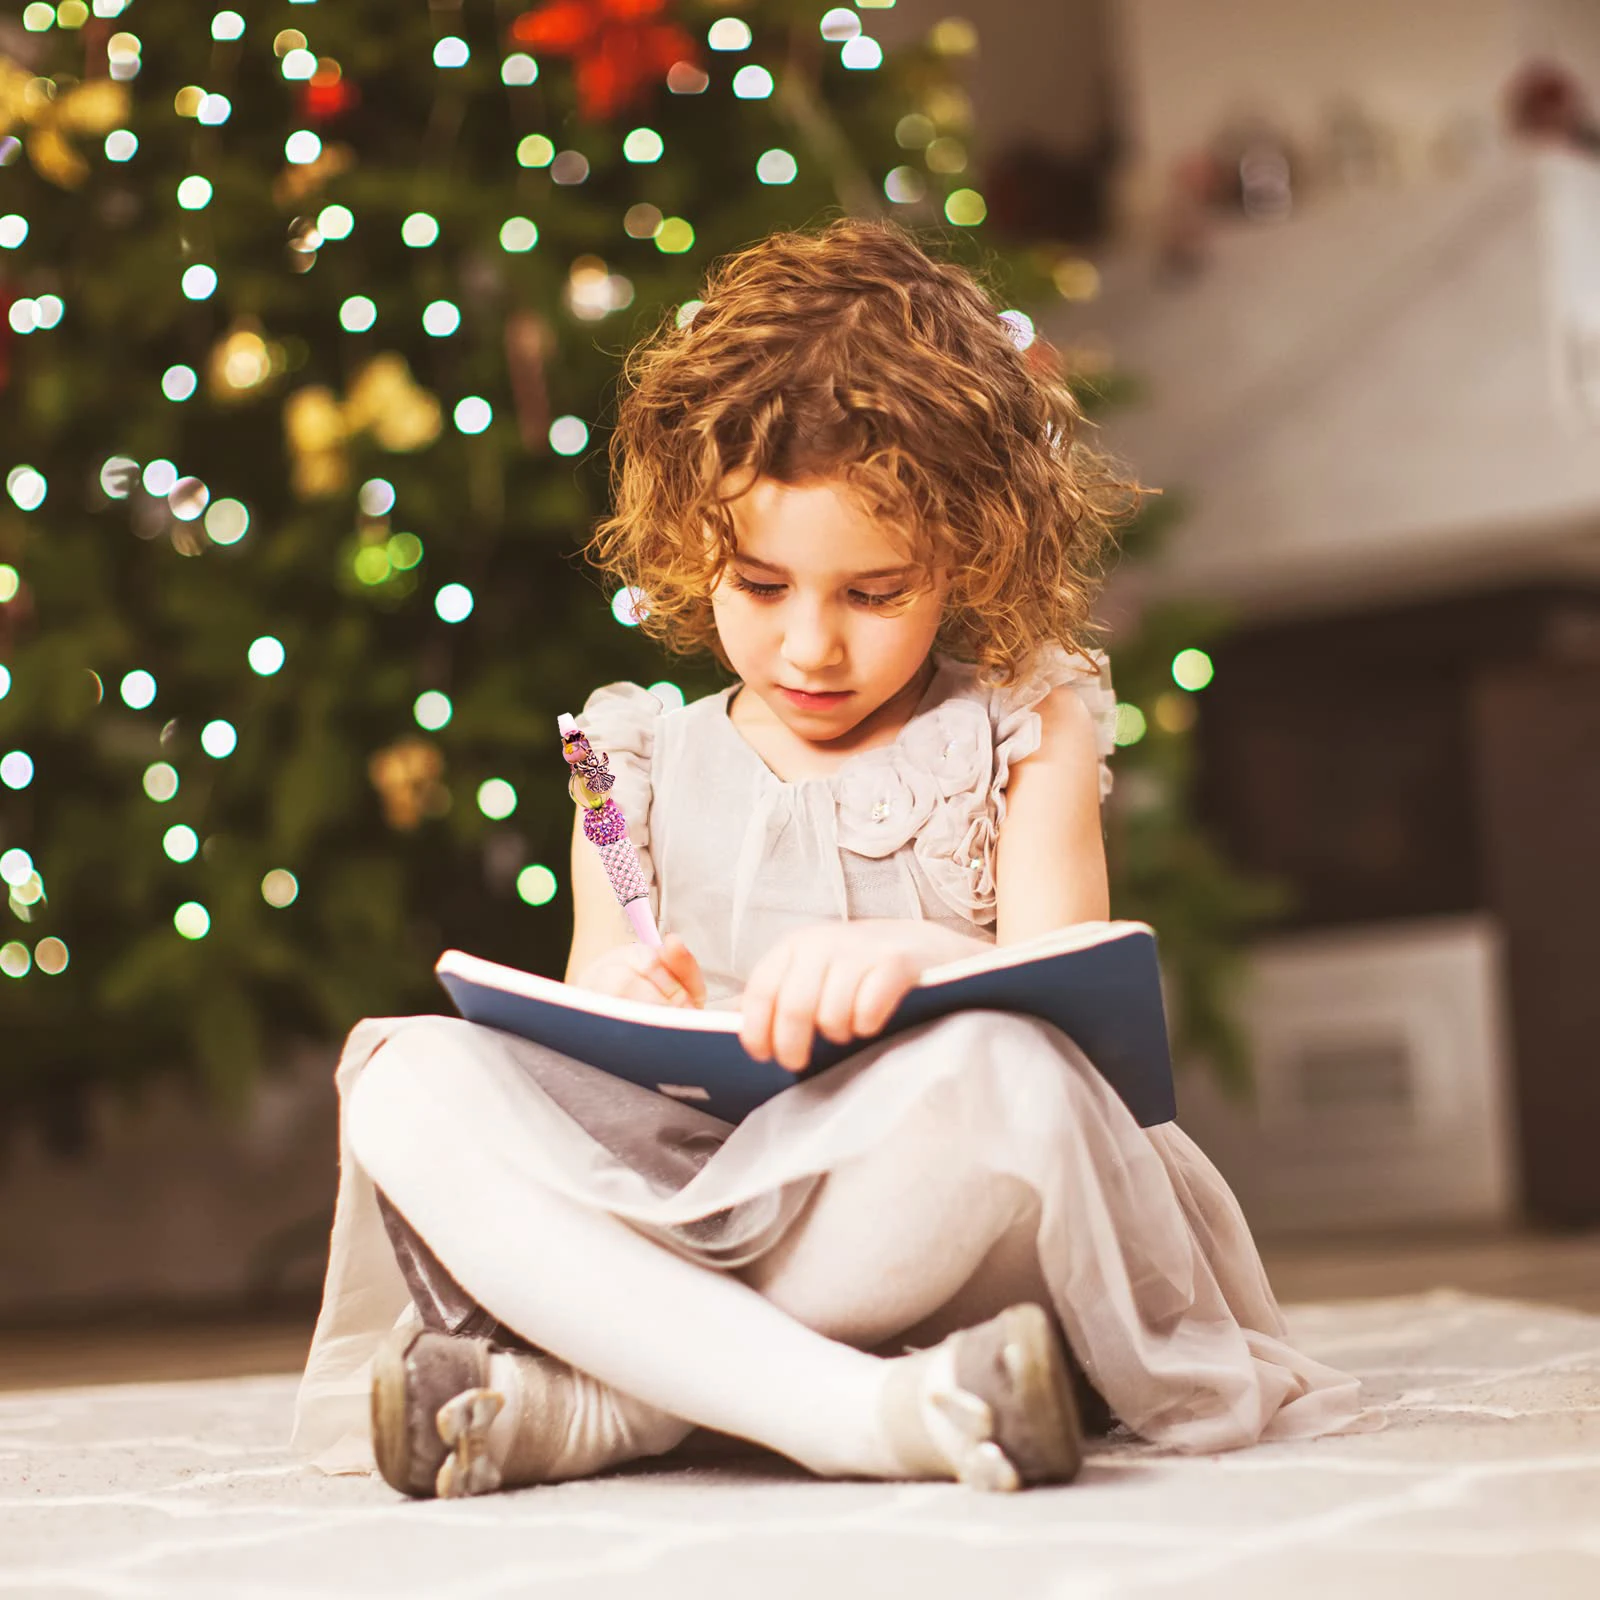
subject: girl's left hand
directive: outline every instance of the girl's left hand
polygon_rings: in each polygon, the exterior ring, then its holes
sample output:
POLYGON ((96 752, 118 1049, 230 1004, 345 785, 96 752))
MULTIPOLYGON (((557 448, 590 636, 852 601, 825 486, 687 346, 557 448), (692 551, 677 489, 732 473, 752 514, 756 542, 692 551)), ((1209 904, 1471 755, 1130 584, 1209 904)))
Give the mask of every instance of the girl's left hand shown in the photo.
POLYGON ((782 940, 757 963, 742 997, 741 1044, 757 1060, 775 1056, 780 1065, 796 1073, 806 1067, 815 1031, 837 1044, 876 1034, 925 968, 986 950, 987 944, 936 924, 913 920, 872 919, 857 922, 827 923, 802 929, 782 940))

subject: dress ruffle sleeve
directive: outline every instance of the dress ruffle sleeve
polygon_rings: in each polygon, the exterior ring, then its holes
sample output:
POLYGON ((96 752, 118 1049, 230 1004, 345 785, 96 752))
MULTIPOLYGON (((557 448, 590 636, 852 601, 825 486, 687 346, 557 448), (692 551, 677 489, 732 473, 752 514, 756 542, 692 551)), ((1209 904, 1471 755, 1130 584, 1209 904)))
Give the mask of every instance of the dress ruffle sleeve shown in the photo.
POLYGON ((596 751, 606 756, 616 781, 610 793, 625 815, 629 835, 652 890, 652 900, 660 901, 651 851, 650 808, 652 793, 652 767, 657 726, 665 707, 653 692, 628 681, 599 687, 587 698, 577 723, 596 751))
POLYGON ((1103 654, 1071 655, 1059 647, 1044 653, 1031 672, 1014 684, 988 691, 987 707, 975 685, 974 697, 948 699, 933 715, 914 724, 901 744, 902 756, 934 778, 943 799, 916 837, 913 851, 932 885, 946 903, 983 926, 993 922, 996 915, 995 848, 1006 805, 1006 789, 1012 765, 1037 751, 1042 739, 1042 720, 1037 706, 1056 688, 1069 684, 1086 703, 1095 727, 1099 791, 1103 801, 1112 786, 1108 758, 1114 745, 1115 705, 1108 665, 1103 654))

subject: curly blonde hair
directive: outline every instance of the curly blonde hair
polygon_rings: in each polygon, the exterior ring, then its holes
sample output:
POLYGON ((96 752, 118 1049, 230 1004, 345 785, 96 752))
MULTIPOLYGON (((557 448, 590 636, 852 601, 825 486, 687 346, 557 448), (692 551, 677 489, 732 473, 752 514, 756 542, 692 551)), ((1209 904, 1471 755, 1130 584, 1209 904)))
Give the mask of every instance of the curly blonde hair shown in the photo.
POLYGON ((1143 491, 1082 441, 1083 415, 1063 379, 1027 358, 977 281, 961 266, 931 258, 910 234, 891 223, 841 218, 814 232, 776 233, 716 263, 692 320, 670 315, 626 359, 611 453, 612 514, 598 524, 586 551, 596 565, 649 597, 643 628, 680 653, 709 649, 726 665, 715 631, 709 594, 738 546, 728 504, 760 476, 790 485, 840 481, 869 515, 881 520, 928 576, 942 568, 950 575, 937 646, 998 684, 1014 682, 1047 643, 1082 651, 1093 631, 1089 612, 1107 542, 1143 491))

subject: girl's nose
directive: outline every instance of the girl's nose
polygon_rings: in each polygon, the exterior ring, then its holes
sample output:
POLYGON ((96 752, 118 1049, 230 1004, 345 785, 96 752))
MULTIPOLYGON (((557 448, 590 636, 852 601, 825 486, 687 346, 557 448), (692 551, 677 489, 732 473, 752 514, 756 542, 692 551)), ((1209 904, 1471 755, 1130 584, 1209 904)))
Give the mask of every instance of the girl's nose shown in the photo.
POLYGON ((826 611, 819 608, 795 611, 786 621, 782 649, 783 658, 798 673, 804 675, 814 674, 838 663, 843 655, 842 640, 839 631, 826 611))

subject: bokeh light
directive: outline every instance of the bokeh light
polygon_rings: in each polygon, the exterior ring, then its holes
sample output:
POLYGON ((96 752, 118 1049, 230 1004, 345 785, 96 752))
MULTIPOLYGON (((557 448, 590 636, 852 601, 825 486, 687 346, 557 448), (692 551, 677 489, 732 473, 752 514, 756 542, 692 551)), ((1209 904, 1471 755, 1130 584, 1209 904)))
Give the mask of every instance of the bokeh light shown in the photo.
POLYGON ((552 421, 548 436, 551 447, 556 453, 565 456, 575 456, 587 446, 590 432, 583 420, 573 415, 564 415, 552 421))
POLYGON ((680 709, 685 703, 685 695, 679 686, 667 680, 663 680, 649 685, 649 692, 655 695, 666 710, 680 709))
POLYGON ((185 210, 198 211, 208 206, 213 196, 213 186, 209 180, 199 175, 191 175, 184 178, 177 187, 176 194, 179 206, 185 210))
POLYGON ((470 589, 461 583, 449 583, 440 588, 435 597, 435 610, 440 619, 451 624, 457 624, 465 620, 471 613, 474 607, 474 598, 470 589))
POLYGON ((440 236, 440 224, 433 215, 421 211, 409 214, 402 223, 401 232, 403 242, 409 247, 417 249, 429 248, 437 242, 440 236))
POLYGON ((901 166, 891 170, 885 177, 884 190, 888 200, 898 204, 915 204, 925 197, 927 188, 926 181, 920 172, 910 166, 901 166))
POLYGON ((184 271, 181 280, 182 293, 189 299, 197 301, 208 299, 216 290, 218 279, 216 271, 207 264, 195 264, 184 271))
POLYGON ((186 863, 194 859, 199 850, 199 838, 194 829, 183 823, 168 828, 163 837, 163 850, 173 862, 186 863))
POLYGON ((119 693, 125 704, 135 710, 144 710, 152 704, 157 694, 157 682, 152 674, 142 669, 137 669, 126 673, 119 684, 119 693))
POLYGON ((222 10, 213 17, 211 29, 213 39, 225 42, 236 40, 243 36, 246 24, 242 15, 234 10, 222 10))
POLYGON ((373 478, 365 481, 358 492, 358 503, 362 512, 369 517, 385 517, 392 509, 396 500, 396 492, 391 482, 381 478, 373 478))
POLYGON ((509 253, 524 253, 534 248, 538 241, 538 231, 536 225, 527 217, 515 216, 506 220, 500 229, 499 240, 502 248, 509 253))
POLYGON ((38 470, 29 465, 24 464, 14 467, 7 475, 6 484, 8 495, 22 511, 35 511, 45 500, 48 490, 47 480, 38 470))
POLYGON ((375 324, 377 313, 375 304, 369 296, 355 295, 345 299, 340 308, 339 317, 341 326, 348 332, 361 333, 370 330, 375 324))
POLYGON ((213 542, 219 545, 230 545, 236 543, 244 536, 249 526, 249 515, 245 506, 236 499, 225 498, 213 502, 206 513, 204 526, 207 534, 213 542))
POLYGON ((104 152, 108 160, 118 163, 124 163, 132 159, 138 149, 138 139, 130 130, 118 129, 108 134, 104 142, 104 152))
POLYGON ((1000 316, 1013 342, 1019 350, 1026 350, 1035 342, 1036 332, 1033 320, 1025 313, 1015 308, 1001 311, 1000 316))
POLYGON ((861 31, 861 21, 854 11, 844 7, 835 7, 827 11, 820 20, 820 34, 826 41, 842 43, 857 36, 861 31))
POLYGON ((163 458, 156 458, 146 464, 141 481, 146 492, 152 496, 164 498, 177 483, 179 476, 176 466, 170 461, 163 458))
POLYGON ((27 851, 19 847, 12 847, 0 854, 0 880, 15 889, 26 883, 35 873, 34 862, 27 851))
POLYGON ((518 804, 517 792, 510 782, 501 778, 491 778, 480 784, 477 793, 477 803, 481 812, 492 820, 503 820, 513 814, 518 804))
POLYGON ((418 725, 428 731, 438 731, 448 724, 453 714, 453 707, 449 697, 440 691, 426 690, 416 698, 413 708, 413 716, 418 725))
POLYGON ((1119 702, 1116 708, 1114 728, 1114 742, 1119 747, 1131 746, 1143 739, 1147 730, 1146 718, 1140 708, 1131 702, 1119 702))
POLYGON ((1180 688, 1193 692, 1204 689, 1214 678, 1214 663, 1205 651, 1191 647, 1180 651, 1174 656, 1171 666, 1171 674, 1174 681, 1180 688))
POLYGON ((954 190, 947 198, 944 209, 947 220, 958 226, 972 227, 981 224, 987 216, 987 206, 981 194, 969 188, 954 190))
POLYGON ((536 60, 525 53, 518 52, 507 56, 501 64, 501 82, 509 86, 526 86, 538 81, 538 68, 536 60))
POLYGON ((286 653, 283 644, 275 636, 263 635, 252 641, 247 652, 248 664, 255 673, 262 676, 271 676, 280 671, 286 661, 286 653))
POLYGON ((707 34, 707 43, 713 51, 740 51, 750 47, 753 36, 749 25, 740 18, 724 17, 712 23, 707 34))
POLYGON ((34 950, 34 959, 39 971, 47 975, 55 976, 66 970, 69 963, 68 947, 59 937, 49 936, 40 940, 34 950))
POLYGON ((555 155, 555 147, 551 140, 540 134, 531 134, 524 137, 517 146, 517 159, 519 164, 526 168, 546 168, 552 161, 555 155))
POLYGON ((198 386, 198 378, 193 368, 180 364, 168 368, 163 376, 161 385, 164 394, 171 402, 180 403, 192 398, 198 386))
POLYGON ((434 65, 442 69, 457 69, 465 66, 470 58, 470 50, 466 41, 458 36, 444 36, 436 42, 433 53, 434 65))
POLYGON ((0 700, 4 699, 9 693, 12 685, 12 677, 8 668, 0 663, 0 700))
POLYGON ((12 978, 23 978, 31 968, 31 957, 25 944, 12 940, 0 946, 0 973, 12 978))
POLYGON ((739 69, 731 82, 735 96, 742 99, 764 99, 772 94, 774 86, 772 75, 766 68, 755 64, 749 64, 739 69))
POLYGON ((180 784, 179 775, 169 763, 159 761, 146 768, 142 780, 144 792, 152 800, 158 803, 170 801, 178 792, 180 784))
POLYGON ((797 162, 790 152, 780 149, 769 149, 758 158, 756 169, 758 180, 764 184, 773 185, 785 185, 794 181, 798 172, 797 162))
POLYGON ((440 299, 430 303, 423 312, 422 323, 425 332, 434 337, 446 337, 455 333, 459 328, 461 321, 460 309, 451 301, 440 299))
POLYGON ((179 906, 174 914, 173 921, 176 931, 184 938, 193 941, 204 938, 210 932, 211 920, 209 913, 203 905, 194 901, 188 901, 179 906))
POLYGON ((467 396, 457 403, 453 415, 455 425, 462 434, 476 435, 485 431, 493 420, 493 411, 489 402, 481 396, 467 396))
POLYGON ((639 127, 630 131, 623 142, 623 155, 628 162, 639 164, 649 164, 659 161, 664 152, 664 141, 659 133, 648 127, 639 127))
POLYGON ((517 893, 524 902, 532 906, 543 906, 554 898, 558 885, 554 872, 540 864, 532 864, 521 869, 516 881, 517 893))
POLYGON ((232 754, 237 747, 238 739, 237 732, 231 723, 224 719, 216 719, 207 723, 202 730, 200 738, 202 749, 214 759, 224 759, 232 754))
POLYGON ((617 622, 628 627, 636 626, 649 611, 648 596, 643 589, 629 585, 617 590, 611 600, 612 613, 617 622))
POLYGON ((353 212, 346 206, 334 204, 325 207, 320 211, 316 220, 317 231, 327 240, 342 240, 349 237, 353 231, 355 220, 353 212))
POLYGON ((696 236, 692 227, 685 219, 678 217, 668 217, 663 220, 655 235, 655 245, 661 252, 676 254, 687 252, 693 245, 696 236))
POLYGON ((877 40, 863 33, 845 42, 842 48, 840 58, 842 66, 851 70, 873 70, 882 65, 883 51, 877 40))
POLYGON ((24 751, 13 750, 0 757, 0 782, 16 792, 30 786, 35 774, 35 766, 31 757, 24 751))
POLYGON ((269 871, 262 879, 261 892, 263 899, 274 908, 283 909, 293 903, 298 896, 299 886, 295 875, 285 869, 277 868, 269 871))
POLYGON ((296 165, 308 165, 316 161, 322 152, 322 141, 317 134, 309 130, 302 129, 290 134, 284 145, 285 158, 290 163, 296 165))

